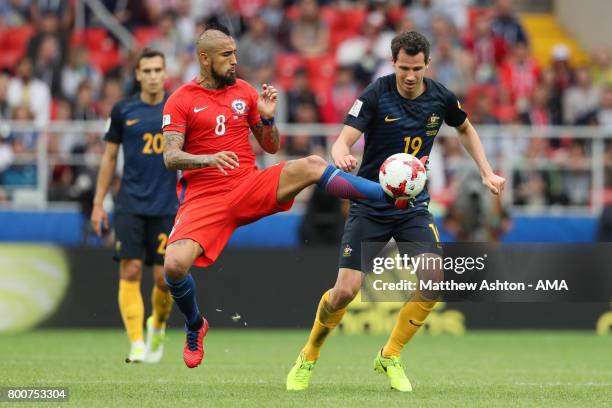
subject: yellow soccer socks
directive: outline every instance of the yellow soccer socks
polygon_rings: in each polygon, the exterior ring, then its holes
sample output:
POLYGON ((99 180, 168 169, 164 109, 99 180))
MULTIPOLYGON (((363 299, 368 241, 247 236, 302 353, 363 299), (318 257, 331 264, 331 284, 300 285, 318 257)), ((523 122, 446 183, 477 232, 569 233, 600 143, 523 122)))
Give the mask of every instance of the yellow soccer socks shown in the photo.
POLYGON ((169 317, 172 308, 173 302, 172 296, 168 291, 164 291, 160 289, 155 285, 152 292, 152 304, 153 328, 157 330, 164 328, 169 317))
POLYGON ((435 306, 436 302, 422 302, 412 301, 404 304, 400 311, 394 328, 389 338, 382 351, 384 357, 399 356, 405 344, 409 342, 414 335, 423 324, 428 315, 435 306))
POLYGON ((120 279, 119 283, 118 300, 120 311, 129 340, 133 343, 137 341, 143 341, 143 332, 144 306, 140 288, 140 281, 131 281, 120 279))
POLYGON ((346 312, 347 308, 346 307, 333 312, 330 310, 329 301, 331 289, 324 293, 319 303, 313 326, 306 345, 303 350, 305 360, 310 361, 318 360, 320 354, 320 350, 329 333, 337 326, 346 312))

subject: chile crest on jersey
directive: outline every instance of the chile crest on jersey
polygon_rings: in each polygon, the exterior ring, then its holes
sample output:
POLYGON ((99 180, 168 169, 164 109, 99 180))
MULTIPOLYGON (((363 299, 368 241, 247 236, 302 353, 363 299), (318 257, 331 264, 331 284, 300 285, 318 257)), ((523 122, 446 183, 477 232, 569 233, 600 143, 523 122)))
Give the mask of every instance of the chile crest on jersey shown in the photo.
POLYGON ((244 115, 246 114, 248 109, 248 104, 247 106, 246 102, 241 99, 236 99, 232 102, 231 106, 232 110, 236 113, 240 115, 244 115))

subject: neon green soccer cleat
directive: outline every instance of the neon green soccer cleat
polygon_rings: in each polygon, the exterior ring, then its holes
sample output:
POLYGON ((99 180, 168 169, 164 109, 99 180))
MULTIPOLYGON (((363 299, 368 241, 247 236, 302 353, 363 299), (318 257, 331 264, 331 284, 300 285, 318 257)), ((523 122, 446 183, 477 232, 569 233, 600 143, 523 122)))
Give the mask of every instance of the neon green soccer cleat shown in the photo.
POLYGON ((297 391, 301 390, 305 390, 309 387, 309 383, 311 375, 315 365, 316 361, 308 361, 304 359, 303 353, 300 353, 297 359, 295 364, 290 371, 287 377, 286 384, 287 390, 297 391))
POLYGON ((144 361, 146 356, 146 346, 142 340, 131 343, 131 346, 129 356, 125 360, 126 363, 140 363, 144 361))
POLYGON ((151 316, 147 319, 146 326, 147 330, 146 341, 146 356, 144 361, 147 363, 159 363, 163 355, 164 348, 163 344, 165 340, 165 329, 156 330, 153 326, 153 316, 151 316))
POLYGON ((376 357, 374 361, 374 370, 379 373, 386 374, 389 380, 391 388, 403 392, 409 392, 413 390, 410 382, 406 376, 401 362, 400 358, 396 356, 386 357, 382 356, 382 349, 376 357))

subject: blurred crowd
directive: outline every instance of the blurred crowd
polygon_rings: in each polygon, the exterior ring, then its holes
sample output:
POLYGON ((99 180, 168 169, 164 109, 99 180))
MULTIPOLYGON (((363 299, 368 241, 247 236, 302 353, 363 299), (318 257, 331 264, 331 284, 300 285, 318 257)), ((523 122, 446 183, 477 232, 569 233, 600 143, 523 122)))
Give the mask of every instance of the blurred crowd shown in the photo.
MULTIPOLYGON (((440 81, 458 95, 472 122, 477 125, 522 124, 531 126, 534 132, 545 132, 549 125, 600 125, 612 128, 612 63, 610 47, 601 48, 592 56, 590 65, 572 67, 569 48, 560 43, 550 51, 550 65, 540 66, 530 52, 530 40, 509 0, 101 0, 108 13, 114 16, 133 37, 133 46, 125 47, 123 41, 105 28, 102 16, 75 0, 6 0, 0 3, 0 119, 31 120, 43 125, 51 120, 86 120, 107 118, 113 103, 138 90, 133 73, 135 58, 145 46, 165 52, 169 75, 168 92, 197 76, 198 68, 193 43, 207 23, 218 21, 229 27, 238 45, 239 75, 259 88, 262 83, 273 83, 281 90, 277 123, 339 123, 365 86, 378 77, 392 72, 390 42, 395 34, 415 29, 427 35, 432 46, 429 76, 440 81)), ((513 162, 514 204, 536 207, 548 205, 587 205, 591 200, 591 144, 569 134, 551 139, 538 137, 509 145, 513 162)), ((80 152, 86 156, 80 165, 56 165, 50 173, 50 198, 56 200, 74 199, 93 183, 82 180, 88 174, 87 157, 99 155, 103 148, 100 135, 49 135, 46 148, 57 161, 80 152)), ((0 177, 4 188, 36 182, 36 172, 25 157, 36 153, 38 135, 31 132, 22 134, 0 127, 0 177)), ((431 183, 433 196, 448 206, 463 190, 456 187, 466 174, 463 153, 456 137, 445 137, 438 142, 437 181, 431 183)), ((322 136, 297 135, 283 138, 282 157, 301 156, 313 152, 324 154, 333 138, 322 136)), ((504 148, 496 138, 485 145, 493 163, 498 167, 504 148)), ((612 174, 612 146, 607 144, 605 162, 612 174)))

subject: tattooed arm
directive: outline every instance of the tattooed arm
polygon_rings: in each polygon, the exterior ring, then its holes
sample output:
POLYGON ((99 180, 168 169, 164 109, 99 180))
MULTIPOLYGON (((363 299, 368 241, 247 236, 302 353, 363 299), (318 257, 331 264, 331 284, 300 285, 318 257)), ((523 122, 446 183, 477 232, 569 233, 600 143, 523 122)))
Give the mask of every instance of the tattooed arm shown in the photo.
POLYGON ((196 155, 188 153, 182 150, 184 142, 184 134, 174 131, 164 131, 164 144, 163 153, 164 163, 167 169, 172 170, 189 170, 207 167, 217 167, 223 174, 227 174, 225 167, 231 169, 238 167, 238 156, 233 152, 228 151, 220 152, 210 155, 196 155))
POLYGON ((251 128, 251 129, 255 137, 262 148, 266 152, 272 154, 277 153, 280 147, 279 134, 277 127, 275 125, 269 126, 264 125, 261 121, 251 128))

